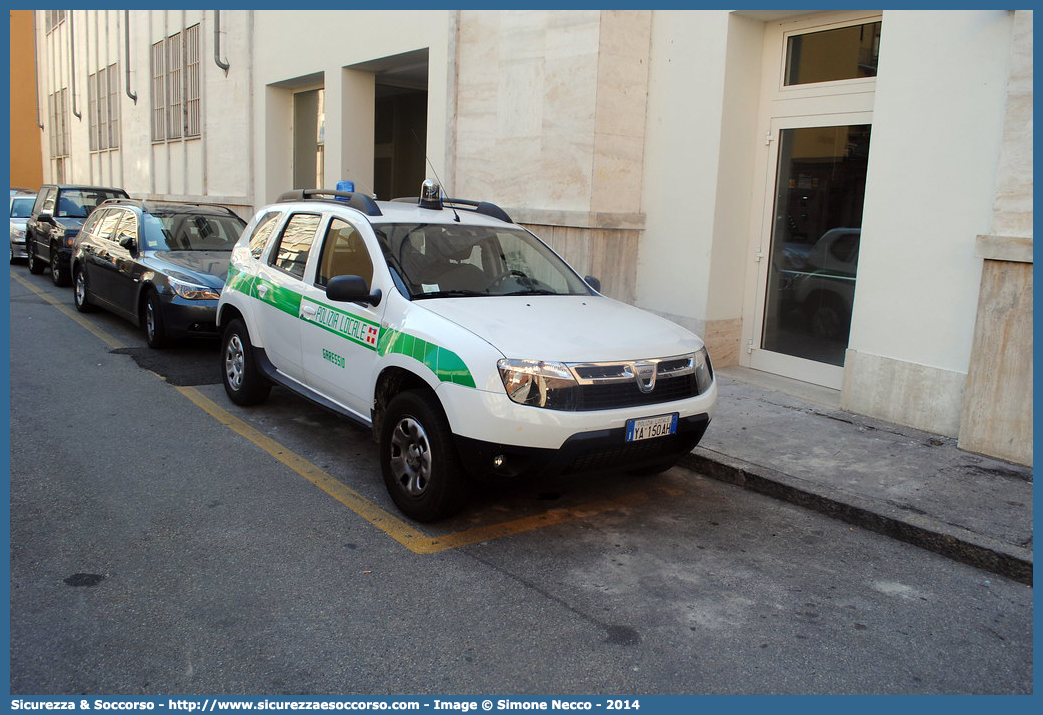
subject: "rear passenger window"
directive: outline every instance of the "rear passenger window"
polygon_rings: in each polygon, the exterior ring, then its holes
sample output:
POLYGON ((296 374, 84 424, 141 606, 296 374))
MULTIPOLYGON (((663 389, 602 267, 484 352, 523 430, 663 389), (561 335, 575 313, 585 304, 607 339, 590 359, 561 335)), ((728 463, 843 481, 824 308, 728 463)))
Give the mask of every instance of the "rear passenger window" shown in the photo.
POLYGON ((330 223, 324 243, 317 284, 322 287, 326 286, 330 278, 345 275, 356 275, 362 277, 368 285, 372 283, 373 265, 371 258, 361 235, 355 227, 341 219, 334 218, 330 223))
POLYGON ((290 219, 282 233, 275 256, 271 259, 272 265, 298 278, 303 278, 308 257, 321 217, 313 214, 295 214, 290 219))
POLYGON ((254 259, 260 259, 266 245, 276 225, 278 219, 281 214, 278 212, 270 212, 260 219, 250 239, 250 251, 254 259))

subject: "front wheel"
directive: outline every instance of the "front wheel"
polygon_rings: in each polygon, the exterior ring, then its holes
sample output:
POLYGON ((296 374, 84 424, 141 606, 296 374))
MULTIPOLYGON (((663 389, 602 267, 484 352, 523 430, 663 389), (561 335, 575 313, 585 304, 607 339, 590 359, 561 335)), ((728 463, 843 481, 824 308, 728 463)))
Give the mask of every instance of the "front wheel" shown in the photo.
POLYGON ((427 391, 410 390, 398 394, 388 403, 380 428, 379 446, 381 466, 385 484, 393 501, 403 514, 418 522, 429 522, 445 518, 459 511, 466 502, 466 481, 459 462, 448 423, 436 398, 427 391))
POLYGON ((259 370, 256 364, 254 350, 244 323, 239 319, 233 319, 223 332, 221 347, 223 383, 227 394, 234 403, 243 406, 258 404, 266 400, 272 385, 259 370))
POLYGON ((150 348, 159 349, 166 347, 169 342, 166 331, 161 302, 158 295, 155 291, 150 290, 145 302, 143 320, 146 336, 146 342, 150 348))

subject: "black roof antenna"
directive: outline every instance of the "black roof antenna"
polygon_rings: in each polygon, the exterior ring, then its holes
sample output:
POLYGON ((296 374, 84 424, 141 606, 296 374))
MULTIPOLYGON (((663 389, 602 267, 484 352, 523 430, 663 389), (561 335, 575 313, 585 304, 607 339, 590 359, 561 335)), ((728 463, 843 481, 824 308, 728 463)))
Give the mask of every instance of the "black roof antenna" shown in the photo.
MULTIPOLYGON (((415 131, 411 129, 411 133, 425 155, 425 159, 435 177, 440 194, 434 198, 429 197, 430 184, 429 180, 425 181, 421 190, 420 205, 426 208, 435 208, 439 209, 443 208, 442 199, 449 198, 443 184, 433 164, 427 155, 425 146, 420 141, 415 131), (437 206, 433 205, 437 202, 437 206)), ((454 222, 460 222, 460 218, 454 206, 450 205, 454 215, 454 222)))

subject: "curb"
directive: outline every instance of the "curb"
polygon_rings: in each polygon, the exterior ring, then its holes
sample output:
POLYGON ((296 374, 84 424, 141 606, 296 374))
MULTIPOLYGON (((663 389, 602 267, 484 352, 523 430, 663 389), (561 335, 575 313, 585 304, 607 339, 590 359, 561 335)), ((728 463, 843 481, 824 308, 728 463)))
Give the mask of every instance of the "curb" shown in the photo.
POLYGON ((927 515, 902 507, 835 490, 831 490, 770 468, 761 466, 702 447, 698 447, 681 459, 679 465, 696 473, 819 512, 825 515, 931 551, 952 559, 1029 585, 1033 584, 1033 556, 1032 551, 938 521, 927 515))

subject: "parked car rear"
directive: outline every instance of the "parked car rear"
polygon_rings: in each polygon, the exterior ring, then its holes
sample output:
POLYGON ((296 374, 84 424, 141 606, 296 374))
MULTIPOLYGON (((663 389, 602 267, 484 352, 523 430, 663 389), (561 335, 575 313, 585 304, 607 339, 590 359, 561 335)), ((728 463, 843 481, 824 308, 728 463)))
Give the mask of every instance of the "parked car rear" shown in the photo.
POLYGON ((45 184, 38 193, 35 203, 26 223, 26 249, 29 271, 34 274, 40 274, 49 266, 53 282, 59 286, 69 285, 70 277, 70 259, 74 240, 91 211, 99 204, 108 199, 121 197, 130 198, 122 188, 77 185, 45 184))

